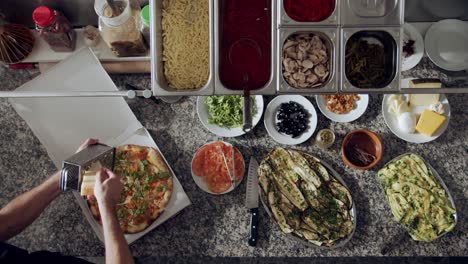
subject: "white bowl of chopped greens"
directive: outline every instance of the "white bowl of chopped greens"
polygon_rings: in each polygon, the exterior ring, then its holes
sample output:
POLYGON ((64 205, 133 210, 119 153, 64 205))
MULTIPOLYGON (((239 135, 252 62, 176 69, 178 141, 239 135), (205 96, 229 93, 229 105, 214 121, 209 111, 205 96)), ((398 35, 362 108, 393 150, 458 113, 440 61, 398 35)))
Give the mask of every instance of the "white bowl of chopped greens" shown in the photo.
MULTIPOLYGON (((202 124, 211 132, 221 137, 236 137, 244 135, 246 133, 242 130, 243 122, 243 100, 242 96, 213 96, 203 97, 201 96, 197 98, 197 110, 198 116, 202 124)), ((259 122, 263 113, 264 105, 263 97, 260 95, 255 96, 251 96, 252 100, 252 115, 253 127, 255 127, 259 122)))

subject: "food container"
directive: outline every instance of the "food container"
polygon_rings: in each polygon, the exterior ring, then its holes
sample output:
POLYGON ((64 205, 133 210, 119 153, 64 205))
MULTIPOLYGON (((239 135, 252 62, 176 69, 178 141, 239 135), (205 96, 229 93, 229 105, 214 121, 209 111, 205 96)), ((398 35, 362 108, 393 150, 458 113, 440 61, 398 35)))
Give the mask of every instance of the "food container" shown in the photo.
MULTIPOLYGON (((250 94, 255 95, 272 95, 276 93, 276 77, 275 70, 277 61, 276 50, 276 15, 277 1, 271 0, 271 6, 270 15, 271 19, 270 28, 271 39, 270 72, 270 77, 266 84, 262 87, 254 87, 250 88, 250 94)), ((215 86, 215 94, 220 95, 241 95, 245 92, 241 89, 237 90, 230 89, 224 85, 221 79, 219 69, 221 64, 220 61, 222 55, 220 51, 220 42, 221 32, 220 28, 221 18, 219 13, 221 0, 214 0, 214 28, 215 62, 214 64, 216 69, 216 72, 214 80, 215 86)))
POLYGON ((151 33, 151 70, 152 90, 154 96, 201 96, 212 95, 214 92, 214 86, 213 77, 215 76, 214 71, 214 51, 212 39, 213 39, 213 1, 209 0, 209 17, 210 21, 209 25, 210 53, 209 65, 210 74, 206 85, 198 89, 188 90, 181 90, 172 88, 168 84, 164 74, 163 51, 162 24, 162 1, 150 0, 151 23, 150 27, 151 33))
POLYGON ((367 27, 365 28, 345 28, 341 29, 341 82, 341 91, 351 93, 381 92, 387 93, 399 91, 401 60, 401 39, 402 31, 401 27, 367 27), (349 79, 346 73, 346 49, 349 41, 357 38, 368 40, 372 43, 381 43, 384 47, 384 54, 385 58, 383 68, 384 66, 384 81, 369 88, 361 88, 353 84, 354 82, 349 79))
POLYGON ((296 21, 295 19, 291 18, 284 6, 285 0, 278 0, 278 23, 280 28, 284 26, 320 26, 339 25, 340 21, 340 6, 343 0, 329 0, 334 2, 335 7, 331 14, 323 20, 319 21, 311 22, 306 22, 296 21))
POLYGON ((245 172, 245 162, 241 153, 236 147, 229 143, 221 141, 213 141, 205 144, 198 149, 194 155, 191 164, 191 174, 194 181, 200 189, 213 195, 219 195, 226 194, 234 190, 243 180, 245 172), (227 172, 227 175, 221 175, 219 171, 213 171, 216 170, 221 170, 221 168, 227 172), (228 149, 232 149, 231 155, 225 154, 223 153, 228 149), (201 172, 206 173, 204 176, 201 172))
POLYGON ((375 133, 371 131, 364 129, 359 129, 351 132, 345 137, 342 143, 341 150, 341 155, 343 160, 345 164, 353 168, 361 170, 369 170, 377 165, 381 161, 383 153, 383 145, 381 140, 379 136, 375 133), (349 156, 348 151, 355 147, 356 147, 374 156, 375 158, 373 161, 366 165, 356 164, 349 156))
POLYGON ((330 129, 321 129, 317 134, 314 144, 320 148, 325 149, 327 149, 333 145, 336 139, 336 137, 334 131, 330 129))
MULTIPOLYGON (((438 181, 442 188, 444 189, 448 199, 448 201, 453 209, 456 211, 453 215, 453 216, 455 223, 455 228, 458 222, 458 215, 454 200, 450 192, 442 178, 439 174, 430 163, 427 162, 427 161, 417 154, 413 153, 406 153, 396 157, 390 161, 385 164, 382 168, 386 167, 390 164, 395 162, 406 156, 410 155, 414 155, 420 158, 425 164, 431 172, 436 181, 438 181)), ((444 236, 448 233, 453 231, 454 230, 447 232, 446 232, 439 235, 436 239, 438 239, 444 236)), ((379 181, 382 192, 385 194, 385 190, 383 185, 379 181)), ((399 223, 402 227, 404 225, 400 223, 399 223)), ((386 198, 386 199, 388 203, 387 196, 386 198)))
MULTIPOLYGON (((296 241, 301 244, 308 247, 313 248, 317 248, 322 249, 331 250, 343 247, 350 241, 354 234, 356 229, 357 217, 357 213, 355 200, 353 200, 352 208, 349 210, 349 214, 351 215, 353 223, 353 230, 351 234, 347 237, 340 240, 334 245, 330 247, 318 246, 302 239, 293 233, 288 234, 284 234, 288 239, 296 241)), ((349 190, 350 190, 348 186, 338 172, 335 171, 331 165, 315 156, 305 153, 303 154, 311 157, 325 167, 332 177, 338 181, 338 182, 349 190)), ((260 200, 265 210, 271 219, 275 222, 275 219, 269 207, 267 202, 261 193, 261 186, 259 186, 259 190, 260 200)))
POLYGON ((404 22, 404 0, 399 0, 342 0, 341 9, 341 22, 344 27, 356 25, 402 25, 404 22))
POLYGON ((114 11, 106 0, 95 0, 94 6, 96 13, 99 17, 99 28, 102 38, 111 50, 114 55, 118 57, 125 57, 142 56, 147 54, 147 48, 144 42, 143 37, 140 31, 141 25, 140 11, 141 11, 139 4, 133 0, 123 0, 115 1, 114 4, 115 9, 114 11))
POLYGON ((278 89, 279 93, 307 94, 334 93, 338 92, 339 79, 339 69, 338 65, 339 59, 339 29, 333 28, 307 28, 307 30, 298 27, 294 28, 282 28, 278 30, 279 34, 277 46, 278 46, 277 55, 278 60, 277 67, 278 89), (313 33, 321 37, 322 40, 325 40, 325 43, 329 52, 330 73, 327 81, 321 87, 313 88, 296 88, 291 86, 286 80, 283 74, 283 47, 287 39, 292 35, 298 33, 313 33))

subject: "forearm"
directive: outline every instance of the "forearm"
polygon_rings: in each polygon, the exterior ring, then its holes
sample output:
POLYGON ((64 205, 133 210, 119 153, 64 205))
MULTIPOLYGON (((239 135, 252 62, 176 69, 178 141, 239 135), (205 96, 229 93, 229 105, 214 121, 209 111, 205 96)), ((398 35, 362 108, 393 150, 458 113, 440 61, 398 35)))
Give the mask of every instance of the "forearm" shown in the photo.
POLYGON ((114 207, 104 206, 100 206, 100 209, 103 226, 104 233, 105 245, 106 263, 111 263, 115 264, 124 263, 134 263, 129 248, 119 224, 114 207))
POLYGON ((13 200, 0 210, 0 235, 0 241, 5 241, 13 237, 22 231, 33 222, 54 199, 60 194, 59 183, 59 174, 56 173, 43 183, 30 191, 21 195, 13 200))

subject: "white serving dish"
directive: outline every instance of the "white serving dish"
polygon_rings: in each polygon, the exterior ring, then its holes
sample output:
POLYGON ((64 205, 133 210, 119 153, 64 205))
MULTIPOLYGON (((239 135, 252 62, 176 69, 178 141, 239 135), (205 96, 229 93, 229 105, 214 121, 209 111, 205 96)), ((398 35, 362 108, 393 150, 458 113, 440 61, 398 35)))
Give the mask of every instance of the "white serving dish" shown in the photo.
MULTIPOLYGON (((246 132, 240 127, 230 129, 221 127, 215 124, 209 124, 208 121, 209 116, 207 108, 205 104, 206 97, 199 96, 197 99, 197 111, 199 119, 203 126, 212 133, 218 136, 230 138, 244 135, 246 132)), ((253 129, 258 124, 262 116, 264 108, 264 103, 263 98, 260 94, 255 96, 255 104, 257 109, 257 113, 253 116, 252 115, 252 119, 253 129)))
POLYGON ((424 55, 425 51, 425 47, 424 40, 421 34, 418 29, 411 24, 405 23, 403 27, 403 40, 402 49, 403 49, 405 41, 410 40, 415 41, 414 46, 414 54, 405 59, 402 50, 402 71, 410 70, 417 66, 422 59, 424 55))
POLYGON ((327 109, 327 103, 325 99, 320 95, 316 95, 316 100, 318 107, 322 114, 332 121, 342 123, 347 123, 352 122, 356 120, 362 116, 366 111, 368 107, 369 101, 369 95, 365 94, 359 94, 360 100, 355 103, 356 105, 354 109, 348 113, 344 114, 337 114, 327 109))
POLYGON ((314 133, 316 129, 318 121, 317 113, 314 107, 310 101, 306 98, 302 96, 298 95, 282 95, 274 98, 268 105, 265 112, 264 124, 269 135, 277 142, 281 144, 288 145, 298 145, 303 143, 310 139, 314 133), (298 103, 303 106, 306 111, 310 114, 309 121, 309 127, 300 137, 296 138, 292 138, 291 136, 283 134, 277 131, 276 125, 277 119, 276 115, 281 104, 290 102, 292 101, 298 103))
POLYGON ((450 71, 460 71, 468 69, 468 23, 460 20, 452 19, 446 19, 438 22, 432 25, 427 32, 425 38, 425 43, 426 51, 430 59, 438 66, 443 69, 450 71))
MULTIPOLYGON (((446 96, 442 94, 440 96, 440 101, 444 106, 445 112, 444 116, 448 119, 442 125, 436 132, 433 136, 427 136, 416 132, 414 133, 406 133, 400 130, 397 117, 388 111, 388 99, 390 95, 385 95, 383 99, 382 106, 382 110, 383 116, 388 128, 399 138, 411 143, 415 143, 418 144, 430 142, 435 140, 443 134, 446 130, 450 121, 451 113, 450 105, 446 96)), ((419 115, 422 113, 424 109, 428 109, 430 106, 416 106, 412 108, 412 113, 419 115)))

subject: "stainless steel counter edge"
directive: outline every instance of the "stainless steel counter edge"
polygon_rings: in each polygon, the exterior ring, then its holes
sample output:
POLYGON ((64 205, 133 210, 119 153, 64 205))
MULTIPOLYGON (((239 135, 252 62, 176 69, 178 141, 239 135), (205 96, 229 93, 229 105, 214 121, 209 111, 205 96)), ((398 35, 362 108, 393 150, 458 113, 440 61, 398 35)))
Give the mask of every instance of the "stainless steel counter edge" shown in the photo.
POLYGON ((162 8, 162 1, 150 0, 151 20, 151 81, 152 91, 154 96, 206 96, 214 94, 214 82, 213 80, 215 75, 213 38, 213 21, 214 15, 213 0, 209 0, 209 5, 210 21, 209 25, 210 57, 210 74, 206 85, 200 89, 194 90, 178 90, 168 87, 168 86, 164 79, 162 60, 162 32, 160 22, 157 22, 161 20, 160 15, 160 11, 162 8), (157 15, 159 11, 159 20, 157 15))
POLYGON ((340 29, 333 27, 329 28, 319 27, 289 27, 278 29, 277 56, 278 59, 277 68, 278 94, 325 94, 336 93, 339 91, 340 77, 340 29), (322 33, 330 39, 332 47, 331 56, 331 64, 330 77, 324 87, 320 88, 308 88, 302 89, 291 87, 287 81, 286 81, 283 76, 282 53, 283 45, 287 38, 292 34, 297 32, 315 32, 322 33))
MULTIPOLYGON (((251 90, 251 95, 272 95, 276 94, 276 87, 277 81, 276 68, 277 61, 276 50, 277 49, 276 42, 277 37, 276 30, 276 10, 278 1, 272 0, 271 21, 271 64, 271 77, 268 83, 264 88, 255 90, 251 90)), ((214 82, 215 90, 215 95, 242 95, 244 91, 240 90, 232 90, 225 87, 220 80, 219 73, 219 33, 219 16, 218 12, 219 6, 219 0, 214 0, 214 32, 215 60, 214 64, 216 69, 214 82)))
POLYGON ((403 28, 399 26, 391 27, 369 27, 341 28, 341 53, 342 54, 340 63, 341 69, 341 81, 340 85, 342 93, 376 93, 389 92, 398 93, 400 90, 401 66, 402 32, 403 28), (383 88, 374 88, 368 89, 360 88, 356 87, 349 82, 346 76, 345 67, 345 55, 346 45, 349 38, 356 33, 361 31, 383 31, 389 33, 396 43, 396 63, 395 76, 391 82, 387 86, 383 88))

